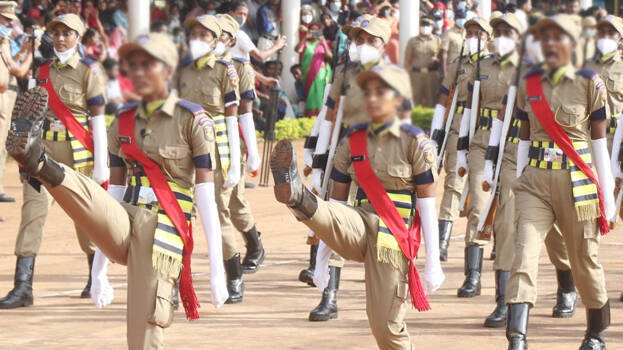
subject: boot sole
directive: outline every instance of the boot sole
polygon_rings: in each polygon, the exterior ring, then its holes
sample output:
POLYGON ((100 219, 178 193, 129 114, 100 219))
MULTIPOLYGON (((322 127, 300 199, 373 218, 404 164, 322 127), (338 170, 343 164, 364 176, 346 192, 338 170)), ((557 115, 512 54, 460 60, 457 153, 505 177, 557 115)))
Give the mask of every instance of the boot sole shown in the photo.
POLYGON ((456 295, 460 298, 470 298, 478 296, 482 295, 481 294, 481 289, 479 288, 474 292, 470 293, 458 291, 456 295))
POLYGON ((314 282, 313 281, 313 277, 308 274, 304 273, 309 270, 302 270, 299 275, 298 280, 301 282, 305 283, 309 286, 311 287, 315 287, 316 286, 314 282))
POLYGON ((495 321, 487 319, 486 318, 484 325, 484 327, 489 328, 502 328, 506 326, 506 320, 500 321, 495 321))
POLYGON ((552 317, 555 318, 570 318, 574 316, 575 312, 563 313, 557 312, 553 312, 552 317))
POLYGON ((26 92, 17 99, 12 113, 11 124, 6 142, 6 148, 8 153, 13 157, 25 154, 28 143, 29 136, 31 135, 33 126, 44 118, 48 103, 48 94, 46 90, 40 87, 34 87, 26 92))
POLYGON ((13 309, 15 309, 23 307, 28 307, 33 305, 33 300, 26 300, 19 304, 13 305, 8 306, 0 305, 0 309, 8 310, 13 309))
POLYGON ((243 298, 241 297, 239 298, 230 298, 225 301, 225 304, 237 304, 242 302, 243 300, 243 298))
POLYGON ((262 250, 262 254, 259 259, 256 266, 251 266, 242 264, 241 266, 243 274, 253 274, 257 272, 260 268, 266 257, 265 250, 262 250))
POLYGON ((293 192, 291 187, 293 180, 290 173, 290 169, 294 158, 294 150, 290 140, 280 140, 275 146, 270 159, 270 164, 275 184, 274 189, 275 198, 282 203, 288 204, 291 198, 293 192))
POLYGON ((338 315, 337 311, 333 313, 328 314, 330 315, 321 315, 315 316, 311 314, 309 316, 309 321, 314 322, 323 321, 327 321, 331 319, 337 319, 338 315))

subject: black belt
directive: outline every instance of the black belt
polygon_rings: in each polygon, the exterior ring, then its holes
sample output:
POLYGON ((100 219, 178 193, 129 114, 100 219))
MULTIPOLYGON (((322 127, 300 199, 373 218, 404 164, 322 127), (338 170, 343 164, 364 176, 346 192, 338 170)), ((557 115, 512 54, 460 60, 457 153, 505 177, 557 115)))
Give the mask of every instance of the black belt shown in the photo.
POLYGON ((9 85, 8 88, 8 92, 9 90, 11 91, 18 92, 19 90, 18 86, 16 85, 9 85))

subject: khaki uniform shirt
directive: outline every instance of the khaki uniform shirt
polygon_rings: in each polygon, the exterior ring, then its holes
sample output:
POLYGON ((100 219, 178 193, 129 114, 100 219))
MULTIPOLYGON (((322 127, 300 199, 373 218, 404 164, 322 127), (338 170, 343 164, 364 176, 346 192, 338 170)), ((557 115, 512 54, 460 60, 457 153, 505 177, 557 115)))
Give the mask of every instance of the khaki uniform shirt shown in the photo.
MULTIPOLYGON (((74 116, 88 116, 88 106, 99 105, 104 105, 106 102, 105 98, 106 78, 98 63, 88 64, 76 52, 64 65, 56 60, 50 64, 50 78, 53 86, 63 104, 70 109, 74 116)), ((47 118, 52 119, 56 119, 51 109, 47 110, 47 118)))
MULTIPOLYGON (((519 56, 516 52, 503 61, 498 55, 491 55, 481 61, 480 80, 480 95, 479 110, 485 108, 491 110, 496 110, 503 120, 505 101, 505 97, 508 91, 508 87, 513 83, 517 72, 517 66, 520 62, 519 56)), ((485 148, 488 146, 490 133, 484 132, 479 128, 477 122, 476 132, 472 144, 485 148)), ((476 78, 476 71, 473 69, 473 77, 469 84, 473 87, 473 83, 476 78)), ((478 114, 480 117, 480 110, 478 114)))
POLYGON ((608 116, 616 116, 623 113, 623 61, 619 55, 615 54, 611 59, 601 62, 598 58, 586 64, 586 68, 596 71, 600 76, 604 82, 608 93, 608 103, 609 111, 608 116))
POLYGON ((240 95, 238 90, 239 78, 233 63, 215 57, 211 55, 202 67, 198 68, 197 63, 200 59, 180 69, 178 80, 179 97, 199 104, 210 114, 214 116, 224 115, 226 107, 233 104, 238 104, 240 99, 240 95))
MULTIPOLYGON (((542 78, 543 92, 555 117, 556 122, 564 129, 572 141, 590 141, 589 125, 591 120, 602 120, 606 118, 606 102, 607 94, 605 85, 597 73, 589 70, 576 70, 568 65, 566 70, 558 83, 554 86, 548 73, 544 72, 542 78)), ((526 90, 526 81, 523 79, 518 90, 517 106, 518 108, 516 117, 523 121, 528 120, 530 125, 530 140, 535 141, 552 141, 534 113, 528 100, 529 95, 526 90)), ((544 71, 540 68, 534 68, 527 76, 544 71)))
POLYGON ((1 93, 7 90, 9 85, 16 85, 17 81, 15 77, 10 74, 7 63, 11 57, 10 42, 8 39, 4 38, 0 40, 0 49, 2 57, 0 57, 0 93, 1 93), (6 58, 7 62, 4 61, 6 58))
POLYGON ((411 62, 410 62, 411 67, 420 69, 423 68, 428 68, 438 57, 441 46, 441 39, 434 35, 419 35, 412 38, 407 42, 406 55, 411 57, 411 62))
POLYGON ((447 62, 453 62, 458 56, 459 58, 461 48, 465 39, 465 30, 462 28, 454 27, 444 32, 441 38, 441 45, 440 49, 447 52, 447 62))
MULTIPOLYGON (((365 124, 359 124, 353 129, 360 129, 367 128, 367 150, 372 169, 386 190, 415 190, 415 186, 435 182, 438 176, 435 165, 435 145, 420 128, 413 126, 402 126, 396 118, 384 125, 384 131, 373 131, 371 125, 365 124)), ((338 147, 334 161, 334 173, 332 177, 335 181, 345 182, 352 180, 359 186, 351 159, 349 139, 345 138, 338 147)))
MULTIPOLYGON (((144 154, 160 166, 168 181, 173 181, 181 186, 189 188, 194 185, 195 167, 210 168, 214 164, 215 144, 215 132, 214 123, 210 117, 204 113, 195 116, 187 109, 176 104, 180 99, 172 92, 162 106, 148 118, 142 102, 138 107, 135 122, 135 138, 137 146, 144 154)), ((132 167, 133 162, 126 159, 122 150, 119 138, 118 118, 111 125, 108 138, 109 153, 123 159, 127 167, 132 167)), ((111 158, 111 165, 115 166, 114 162, 111 158)))
POLYGON ((233 58, 233 63, 240 80, 239 83, 239 89, 240 99, 249 99, 253 100, 255 97, 255 72, 249 62, 249 61, 242 58, 233 58))
POLYGON ((343 63, 337 66, 334 80, 327 98, 326 104, 330 109, 335 109, 337 102, 344 103, 343 123, 349 126, 361 123, 368 122, 369 118, 366 113, 363 103, 363 92, 356 82, 356 78, 358 74, 364 71, 364 67, 359 63, 355 62, 350 62, 345 64, 343 63), (340 101, 340 96, 345 89, 346 96, 344 101, 340 101))

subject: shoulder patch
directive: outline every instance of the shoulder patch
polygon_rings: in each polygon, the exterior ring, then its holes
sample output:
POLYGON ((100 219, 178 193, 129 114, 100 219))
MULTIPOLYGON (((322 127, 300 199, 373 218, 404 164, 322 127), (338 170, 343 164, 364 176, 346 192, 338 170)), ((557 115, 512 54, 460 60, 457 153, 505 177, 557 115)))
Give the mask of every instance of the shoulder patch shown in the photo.
POLYGON ((221 59, 217 59, 216 61, 224 65, 229 66, 233 65, 234 64, 230 61, 225 60, 221 59))
POLYGON ((129 110, 138 108, 139 104, 139 102, 134 101, 132 102, 127 102, 122 105, 117 111, 116 117, 118 117, 123 113, 129 110))
POLYGON ((590 79, 594 79, 595 76, 598 76, 598 73, 593 70, 585 68, 581 68, 576 71, 576 74, 578 74, 582 76, 590 79))
POLYGON ((527 73, 523 76, 524 79, 538 74, 543 74, 544 72, 544 70, 540 67, 534 67, 527 73))
POLYGON ((357 131, 367 129, 368 125, 368 123, 358 123, 348 128, 346 132, 346 135, 350 135, 357 131))
POLYGON ((180 99, 177 103, 177 105, 187 110, 196 117, 205 113, 203 107, 195 103, 188 101, 189 100, 180 99))
POLYGON ((91 68, 96 65, 97 61, 88 57, 82 57, 79 61, 91 68))
POLYGON ((409 134, 414 137, 418 138, 423 137, 420 135, 425 135, 424 131, 421 128, 414 125, 406 124, 402 124, 400 128, 403 131, 409 134))

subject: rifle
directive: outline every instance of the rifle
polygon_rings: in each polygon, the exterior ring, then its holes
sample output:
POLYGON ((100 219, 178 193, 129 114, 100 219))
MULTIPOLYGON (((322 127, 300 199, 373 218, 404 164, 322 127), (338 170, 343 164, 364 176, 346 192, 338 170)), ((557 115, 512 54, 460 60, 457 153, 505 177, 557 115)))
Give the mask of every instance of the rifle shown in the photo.
POLYGON ((266 125, 264 133, 264 140, 262 160, 259 185, 263 187, 267 187, 269 183, 270 164, 269 160, 272 152, 273 144, 275 137, 275 123, 277 118, 279 98, 279 89, 273 86, 270 90, 270 96, 266 110, 266 125))
MULTIPOLYGON (((469 132, 468 141, 470 145, 472 141, 475 133, 475 132, 478 115, 480 92, 480 72, 481 48, 480 31, 478 31, 478 39, 477 46, 478 54, 476 64, 477 65, 476 72, 476 78, 474 82, 473 90, 469 123, 469 132)), ((459 204, 459 209, 463 217, 467 207, 466 203, 468 203, 469 191, 469 187, 464 187, 459 204)), ((459 174, 462 178, 465 174, 465 169, 462 173, 459 168, 459 174)))
MULTIPOLYGON (((437 158, 437 167, 438 171, 441 171, 445 149, 447 144, 447 137, 449 133, 454 117, 456 111, 456 107, 458 95, 456 89, 457 82, 460 69, 462 61, 461 57, 463 56, 464 48, 463 44, 460 51, 459 60, 457 63, 456 73, 449 97, 452 96, 450 100, 450 107, 446 106, 445 125, 444 130, 439 137, 442 141, 437 143, 441 145, 438 151, 437 158)), ((436 139, 435 135, 433 135, 433 139, 436 139)))
MULTIPOLYGON (((517 88, 519 84, 521 68, 521 61, 525 52, 525 44, 522 44, 519 63, 516 71, 516 75, 514 80, 514 84, 509 86, 507 94, 507 103, 505 107, 504 122, 502 129, 501 136, 493 181, 493 189, 484 211, 488 214, 480 216, 477 228, 477 239, 482 240, 490 240, 494 232, 493 227, 499 201, 499 194, 500 190, 499 185, 500 180, 499 178, 502 166, 505 146, 506 142, 514 117, 513 117, 515 108, 517 92, 517 88)), ((490 189, 483 187, 486 192, 490 189)))

